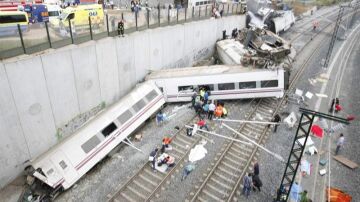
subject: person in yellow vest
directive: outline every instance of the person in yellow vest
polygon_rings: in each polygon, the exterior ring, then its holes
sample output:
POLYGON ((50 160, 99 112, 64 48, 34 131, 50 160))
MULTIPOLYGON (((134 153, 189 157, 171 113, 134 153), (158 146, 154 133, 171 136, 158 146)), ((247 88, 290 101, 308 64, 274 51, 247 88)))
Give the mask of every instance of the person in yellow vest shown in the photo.
POLYGON ((228 112, 226 108, 224 106, 223 109, 222 116, 220 117, 225 118, 226 118, 228 114, 228 112))

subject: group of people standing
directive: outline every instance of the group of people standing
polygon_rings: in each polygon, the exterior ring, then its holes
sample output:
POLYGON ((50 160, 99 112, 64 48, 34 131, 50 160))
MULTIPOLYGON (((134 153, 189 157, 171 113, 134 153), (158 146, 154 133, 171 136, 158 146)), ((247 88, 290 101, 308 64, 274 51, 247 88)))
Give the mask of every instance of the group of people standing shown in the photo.
POLYGON ((251 189, 255 192, 257 189, 260 193, 262 185, 262 182, 259 176, 260 172, 260 170, 258 162, 255 162, 254 166, 253 167, 253 173, 246 173, 243 179, 243 187, 242 194, 248 198, 251 192, 251 189))
POLYGON ((213 100, 213 101, 209 100, 210 92, 210 91, 205 88, 201 88, 198 95, 197 91, 193 93, 192 98, 192 106, 198 115, 200 119, 203 119, 203 116, 207 116, 208 120, 212 120, 213 116, 215 116, 215 118, 224 118, 228 115, 228 111, 225 107, 224 103, 220 101, 217 101, 213 100))
POLYGON ((160 150, 161 154, 159 154, 159 148, 157 147, 152 151, 151 152, 149 156, 149 161, 151 162, 153 171, 156 172, 156 164, 157 162, 157 166, 161 166, 164 164, 168 165, 167 169, 173 167, 175 164, 175 159, 174 157, 167 154, 166 151, 167 150, 171 148, 170 144, 172 140, 172 138, 168 137, 164 137, 162 141, 162 146, 160 150))

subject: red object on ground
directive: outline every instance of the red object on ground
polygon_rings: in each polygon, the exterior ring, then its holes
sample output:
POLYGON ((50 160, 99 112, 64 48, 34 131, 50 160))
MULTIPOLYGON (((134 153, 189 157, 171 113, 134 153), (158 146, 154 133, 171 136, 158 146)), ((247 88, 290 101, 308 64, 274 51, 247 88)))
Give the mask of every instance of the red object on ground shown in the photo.
POLYGON ((316 125, 313 125, 311 128, 311 132, 317 137, 322 138, 323 136, 323 130, 320 126, 316 125))
POLYGON ((200 120, 197 124, 197 125, 202 126, 204 126, 206 124, 205 120, 200 120))
POLYGON ((348 115, 347 118, 348 121, 351 121, 355 119, 355 116, 353 115, 348 115))
POLYGON ((349 194, 346 193, 339 189, 334 188, 330 188, 330 190, 327 186, 326 191, 326 195, 327 201, 332 202, 351 202, 352 198, 349 194), (329 191, 330 193, 330 201, 329 198, 329 191))
POLYGON ((342 109, 341 105, 337 104, 335 106, 335 110, 337 111, 341 111, 342 109))

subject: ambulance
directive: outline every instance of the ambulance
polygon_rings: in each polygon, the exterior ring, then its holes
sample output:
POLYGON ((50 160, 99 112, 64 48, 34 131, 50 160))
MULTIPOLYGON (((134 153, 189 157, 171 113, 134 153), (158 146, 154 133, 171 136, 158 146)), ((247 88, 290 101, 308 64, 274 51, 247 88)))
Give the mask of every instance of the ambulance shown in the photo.
POLYGON ((92 29, 98 29, 103 26, 104 22, 104 12, 102 6, 103 5, 95 4, 91 4, 87 5, 82 5, 74 6, 66 7, 68 8, 62 10, 62 12, 60 16, 60 31, 64 32, 69 32, 69 20, 71 25, 72 31, 74 33, 81 32, 85 30, 89 30, 89 18, 90 16, 92 27, 92 29))

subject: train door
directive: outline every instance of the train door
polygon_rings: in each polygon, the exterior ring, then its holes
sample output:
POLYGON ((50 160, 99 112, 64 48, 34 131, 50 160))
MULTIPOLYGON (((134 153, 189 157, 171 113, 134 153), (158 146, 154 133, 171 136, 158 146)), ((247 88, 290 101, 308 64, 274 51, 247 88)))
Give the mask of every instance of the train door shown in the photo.
MULTIPOLYGON (((51 158, 51 160, 56 167, 62 174, 64 178, 66 183, 70 186, 72 183, 73 182, 77 180, 78 176, 78 174, 74 167, 68 159, 66 155, 61 151, 57 151, 51 158)), ((65 186, 64 188, 66 188, 65 186)))
POLYGON ((284 90, 288 90, 290 84, 289 83, 290 74, 289 70, 284 70, 284 90))
POLYGON ((163 80, 157 80, 155 83, 156 85, 162 93, 165 99, 166 101, 167 99, 167 93, 168 95, 167 89, 165 85, 163 80))

